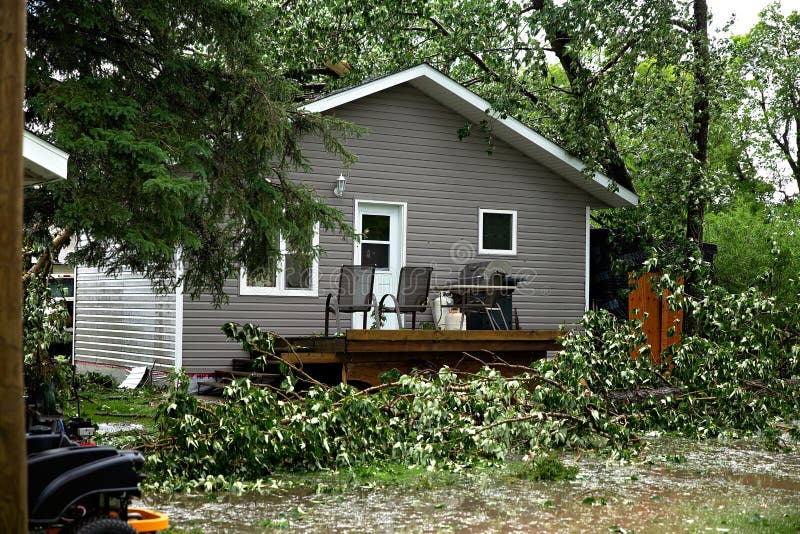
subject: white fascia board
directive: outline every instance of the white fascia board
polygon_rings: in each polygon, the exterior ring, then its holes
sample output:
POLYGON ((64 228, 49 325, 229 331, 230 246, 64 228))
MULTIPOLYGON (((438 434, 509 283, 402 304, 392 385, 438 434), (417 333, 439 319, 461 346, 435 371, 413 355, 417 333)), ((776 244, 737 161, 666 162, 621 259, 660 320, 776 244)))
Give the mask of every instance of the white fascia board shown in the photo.
POLYGON ((303 111, 318 113, 326 111, 331 109, 410 81, 421 76, 429 75, 429 71, 442 74, 426 64, 420 64, 418 66, 387 76, 378 79, 331 95, 309 103, 299 108, 303 111))
POLYGON ((48 182, 67 178, 68 154, 33 134, 27 131, 23 131, 23 154, 26 177, 25 185, 31 185, 35 183, 48 182), (34 180, 28 179, 32 175, 34 180))
POLYGON ((588 179, 585 173, 585 164, 545 137, 511 117, 502 118, 499 113, 492 111, 490 103, 459 83, 427 64, 417 66, 335 94, 310 103, 299 109, 310 112, 323 112, 356 100, 407 82, 441 103, 465 114, 471 120, 479 121, 487 116, 497 123, 494 129, 496 135, 530 157, 544 164, 575 185, 613 207, 634 206, 638 204, 638 194, 618 185, 609 178, 598 172, 588 179))

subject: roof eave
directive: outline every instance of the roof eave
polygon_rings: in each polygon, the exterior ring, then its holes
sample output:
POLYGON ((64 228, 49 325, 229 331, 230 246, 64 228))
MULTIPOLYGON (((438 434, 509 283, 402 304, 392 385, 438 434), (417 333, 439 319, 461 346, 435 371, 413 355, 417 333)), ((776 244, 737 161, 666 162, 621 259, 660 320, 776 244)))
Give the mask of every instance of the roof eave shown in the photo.
POLYGON ((23 155, 25 175, 24 184, 25 186, 65 179, 67 175, 68 161, 68 154, 30 132, 23 131, 23 155))

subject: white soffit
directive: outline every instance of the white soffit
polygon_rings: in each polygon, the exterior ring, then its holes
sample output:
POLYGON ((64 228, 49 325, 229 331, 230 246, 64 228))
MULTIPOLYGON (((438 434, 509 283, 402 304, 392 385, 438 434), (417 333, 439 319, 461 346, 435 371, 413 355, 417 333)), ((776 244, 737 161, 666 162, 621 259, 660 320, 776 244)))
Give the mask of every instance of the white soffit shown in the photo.
POLYGON ((23 135, 24 182, 24 186, 40 183, 44 183, 67 178, 67 170, 68 154, 33 134, 24 130, 23 135))
POLYGON ((557 145, 515 119, 508 117, 502 119, 498 113, 491 111, 490 103, 426 63, 344 90, 343 90, 304 105, 300 109, 311 112, 323 112, 404 83, 408 83, 442 104, 476 123, 489 118, 494 135, 608 205, 614 207, 634 206, 638 204, 638 194, 615 183, 609 178, 598 172, 587 178, 585 164, 557 145))

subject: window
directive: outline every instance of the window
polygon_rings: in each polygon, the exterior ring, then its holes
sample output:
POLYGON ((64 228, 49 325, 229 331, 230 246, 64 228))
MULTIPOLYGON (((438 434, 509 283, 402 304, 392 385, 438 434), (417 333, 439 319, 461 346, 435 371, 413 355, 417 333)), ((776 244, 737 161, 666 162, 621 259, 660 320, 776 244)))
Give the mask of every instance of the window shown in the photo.
MULTIPOLYGON (((302 258, 288 250, 282 238, 280 245, 282 258, 277 263, 277 268, 254 276, 249 276, 243 268, 240 272, 240 295, 312 296, 318 296, 318 259, 311 260, 302 258)), ((313 238, 313 245, 317 246, 319 242, 319 229, 317 225, 313 238)))
POLYGON ((510 255, 516 255, 517 225, 517 213, 513 210, 501 210, 479 209, 479 254, 510 255))
POLYGON ((390 249, 391 245, 390 236, 390 227, 391 217, 387 215, 383 215, 363 214, 361 224, 361 265, 371 265, 375 266, 377 270, 388 270, 390 266, 390 249))

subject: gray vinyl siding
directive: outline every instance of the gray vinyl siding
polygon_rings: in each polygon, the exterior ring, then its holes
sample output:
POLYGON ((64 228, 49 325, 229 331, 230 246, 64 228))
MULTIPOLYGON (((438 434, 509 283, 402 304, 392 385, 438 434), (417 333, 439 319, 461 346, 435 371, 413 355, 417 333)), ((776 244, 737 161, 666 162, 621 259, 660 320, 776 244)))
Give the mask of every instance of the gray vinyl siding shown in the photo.
POLYGON ((76 361, 130 367, 144 365, 167 371, 175 368, 176 314, 176 298, 174 294, 155 295, 148 280, 135 273, 123 272, 112 278, 93 268, 79 267, 76 272, 76 291, 74 325, 74 353, 76 361))
MULTIPOLYGON (((455 280, 468 258, 454 259, 450 250, 478 253, 478 209, 517 210, 517 256, 476 256, 471 260, 502 259, 511 261, 516 275, 526 275, 532 279, 512 297, 523 329, 556 329, 563 324, 575 324, 583 314, 585 302, 586 205, 597 205, 599 201, 498 139, 490 156, 481 128, 473 127, 473 135, 459 142, 457 132, 466 120, 411 86, 403 85, 335 108, 334 115, 369 128, 366 136, 349 142, 348 147, 360 160, 351 168, 343 198, 334 198, 331 192, 343 167, 317 143, 307 143, 305 153, 312 162, 313 172, 296 176, 329 197, 329 204, 343 211, 346 221, 353 224, 355 200, 407 202, 406 265, 435 265, 434 284, 455 280)), ((230 366, 230 358, 241 355, 237 345, 226 341, 219 328, 226 321, 253 322, 284 335, 300 335, 323 331, 325 296, 337 286, 339 265, 354 263, 354 244, 336 235, 322 233, 319 243, 326 253, 320 260, 319 297, 239 296, 237 280, 225 286, 231 302, 215 311, 208 300, 184 300, 183 364, 193 373, 230 366)), ((431 320, 430 312, 418 320, 431 320)))

